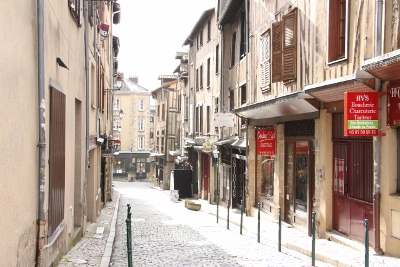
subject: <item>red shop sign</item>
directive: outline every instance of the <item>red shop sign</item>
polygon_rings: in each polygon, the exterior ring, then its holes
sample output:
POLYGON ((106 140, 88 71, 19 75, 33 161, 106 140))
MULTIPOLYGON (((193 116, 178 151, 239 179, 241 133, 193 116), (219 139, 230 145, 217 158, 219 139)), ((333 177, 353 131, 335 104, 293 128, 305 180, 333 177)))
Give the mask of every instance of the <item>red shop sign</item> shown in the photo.
POLYGON ((276 152, 275 151, 275 145, 276 135, 275 130, 258 130, 257 133, 257 155, 272 156, 274 156, 276 152))
POLYGON ((345 111, 344 116, 344 136, 379 136, 379 125, 378 106, 379 92, 344 92, 344 107, 345 111))
POLYGON ((399 81, 394 83, 389 83, 387 89, 387 125, 390 126, 400 126, 400 83, 399 81))

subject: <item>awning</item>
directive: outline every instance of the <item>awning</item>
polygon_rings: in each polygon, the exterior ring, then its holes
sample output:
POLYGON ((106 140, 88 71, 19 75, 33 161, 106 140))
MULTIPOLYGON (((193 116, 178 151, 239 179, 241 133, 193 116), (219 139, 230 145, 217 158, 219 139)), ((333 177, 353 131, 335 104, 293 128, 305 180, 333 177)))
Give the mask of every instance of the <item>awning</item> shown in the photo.
POLYGON ((296 92, 285 95, 239 108, 233 110, 232 112, 242 117, 250 119, 250 125, 273 125, 279 122, 307 119, 318 118, 319 114, 319 102, 315 99, 301 91, 296 92))
POLYGON ((178 151, 169 151, 169 155, 174 156, 180 156, 181 155, 181 151, 177 150, 178 151))
POLYGON ((237 137, 233 138, 229 138, 221 140, 219 140, 213 143, 215 145, 219 146, 229 144, 231 144, 237 140, 237 137))
POLYGON ((387 81, 392 81, 399 80, 400 62, 400 49, 393 51, 377 57, 366 60, 364 62, 362 69, 367 72, 382 80, 387 81))
POLYGON ((239 139, 235 139, 237 140, 231 144, 232 147, 237 148, 245 148, 247 147, 246 140, 247 139, 241 138, 237 138, 239 139))
POLYGON ((374 91, 375 80, 374 79, 375 77, 365 71, 361 70, 357 70, 354 74, 333 79, 322 82, 304 86, 304 92, 325 103, 344 100, 344 92, 361 92, 374 91))

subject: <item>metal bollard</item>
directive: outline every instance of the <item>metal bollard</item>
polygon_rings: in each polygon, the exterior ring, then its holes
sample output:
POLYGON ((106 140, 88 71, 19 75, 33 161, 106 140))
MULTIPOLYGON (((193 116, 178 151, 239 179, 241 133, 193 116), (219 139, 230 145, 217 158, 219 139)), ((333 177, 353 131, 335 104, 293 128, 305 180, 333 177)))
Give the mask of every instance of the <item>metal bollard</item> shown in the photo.
POLYGON ((240 230, 240 234, 242 234, 242 230, 243 220, 243 200, 241 200, 241 215, 240 230))
POLYGON ((368 267, 369 265, 369 223, 368 219, 366 219, 364 220, 365 226, 365 267, 368 267))
POLYGON ((260 203, 258 203, 258 233, 257 240, 259 244, 260 242, 260 203))
POLYGON ((315 266, 315 242, 316 220, 315 221, 316 213, 314 212, 312 212, 312 266, 315 266))
POLYGON ((227 215, 227 229, 229 229, 229 212, 230 204, 230 200, 228 200, 227 215))
POLYGON ((128 267, 132 267, 132 252, 131 235, 131 224, 130 213, 128 213, 128 218, 126 219, 127 229, 127 244, 128 262, 128 267))
POLYGON ((281 252, 281 210, 283 209, 279 208, 278 211, 278 251, 281 252))
POLYGON ((219 201, 218 192, 217 190, 217 195, 216 199, 217 205, 216 204, 217 208, 217 215, 216 218, 217 216, 216 220, 217 218, 217 222, 218 224, 219 216, 219 201))

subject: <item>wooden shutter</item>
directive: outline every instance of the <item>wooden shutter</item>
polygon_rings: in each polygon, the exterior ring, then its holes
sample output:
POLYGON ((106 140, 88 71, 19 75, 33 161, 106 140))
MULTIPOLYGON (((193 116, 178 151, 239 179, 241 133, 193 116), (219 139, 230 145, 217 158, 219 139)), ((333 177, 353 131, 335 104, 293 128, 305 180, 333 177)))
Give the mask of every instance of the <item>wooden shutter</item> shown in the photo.
POLYGON ((269 32, 263 36, 261 40, 261 49, 262 53, 261 60, 262 60, 261 67, 261 89, 262 91, 269 90, 270 80, 270 34, 269 32))
POLYGON ((283 17, 283 37, 282 41, 283 45, 283 67, 282 80, 287 81, 296 79, 296 75, 297 43, 297 10, 296 10, 288 14, 283 17))
POLYGON ((282 57, 282 48, 281 41, 282 43, 281 30, 281 21, 278 22, 272 24, 272 83, 281 81, 282 57))

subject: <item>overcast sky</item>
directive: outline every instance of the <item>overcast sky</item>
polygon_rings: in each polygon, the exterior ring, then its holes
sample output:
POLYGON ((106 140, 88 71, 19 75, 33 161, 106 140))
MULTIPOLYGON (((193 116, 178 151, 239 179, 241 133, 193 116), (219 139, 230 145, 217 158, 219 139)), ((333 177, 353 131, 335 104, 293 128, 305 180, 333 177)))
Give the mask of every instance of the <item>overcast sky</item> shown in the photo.
POLYGON ((121 22, 117 25, 113 25, 113 34, 119 37, 120 41, 120 48, 118 56, 118 60, 119 64, 118 71, 123 72, 125 77, 137 76, 139 80, 139 85, 151 91, 161 86, 161 81, 157 80, 159 75, 171 75, 180 62, 174 58, 177 51, 188 51, 188 47, 182 45, 194 27, 194 26, 204 11, 215 6, 216 0, 118 0, 121 6, 121 22))

